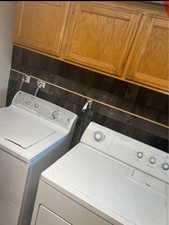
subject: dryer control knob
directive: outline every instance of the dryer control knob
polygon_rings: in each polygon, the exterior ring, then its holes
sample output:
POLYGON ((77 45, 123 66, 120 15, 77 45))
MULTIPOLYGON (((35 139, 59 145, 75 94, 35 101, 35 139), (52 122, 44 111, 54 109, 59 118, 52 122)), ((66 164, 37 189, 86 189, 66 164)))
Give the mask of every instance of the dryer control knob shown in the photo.
POLYGON ((152 164, 155 164, 156 162, 156 158, 152 156, 152 157, 149 158, 149 162, 152 164))
POLYGON ((100 142, 104 140, 105 139, 105 135, 101 132, 100 131, 96 131, 94 134, 94 139, 98 142, 100 142))
POLYGON ((141 159, 142 157, 143 159, 144 154, 143 156, 143 152, 137 152, 137 158, 141 159))
POLYGON ((162 165, 162 169, 166 171, 169 170, 169 163, 163 163, 162 165))

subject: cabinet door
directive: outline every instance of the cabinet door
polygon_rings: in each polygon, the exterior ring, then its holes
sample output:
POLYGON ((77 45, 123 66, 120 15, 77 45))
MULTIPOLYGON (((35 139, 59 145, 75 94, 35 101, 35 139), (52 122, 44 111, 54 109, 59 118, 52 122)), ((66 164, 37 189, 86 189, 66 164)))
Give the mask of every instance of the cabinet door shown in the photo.
POLYGON ((127 74, 127 78, 134 81, 166 91, 169 90, 169 18, 163 18, 159 17, 159 18, 151 16, 145 16, 142 21, 142 23, 139 30, 129 58, 128 64, 124 73, 127 74))
POLYGON ((67 60, 84 65, 88 67, 97 69, 120 76, 123 70, 124 64, 128 55, 129 50, 134 38, 137 27, 140 19, 140 15, 135 14, 133 11, 125 9, 119 8, 108 3, 86 2, 75 2, 77 3, 72 3, 70 12, 69 19, 68 29, 66 33, 65 43, 64 58, 67 60))
POLYGON ((61 41, 65 24, 69 2, 56 1, 52 2, 48 1, 37 1, 33 2, 29 1, 27 2, 19 2, 18 5, 17 10, 16 29, 14 39, 14 43, 32 49, 39 50, 43 52, 58 56, 60 53, 61 41))

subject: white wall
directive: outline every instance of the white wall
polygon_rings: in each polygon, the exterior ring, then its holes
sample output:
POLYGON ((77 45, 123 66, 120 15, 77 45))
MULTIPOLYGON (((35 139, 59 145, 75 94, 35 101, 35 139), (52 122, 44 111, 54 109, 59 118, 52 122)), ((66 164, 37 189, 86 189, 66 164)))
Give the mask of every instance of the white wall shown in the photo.
POLYGON ((0 1, 0 107, 5 106, 8 83, 10 71, 11 64, 12 48, 12 36, 14 25, 15 20, 16 2, 8 1, 10 2, 0 1))

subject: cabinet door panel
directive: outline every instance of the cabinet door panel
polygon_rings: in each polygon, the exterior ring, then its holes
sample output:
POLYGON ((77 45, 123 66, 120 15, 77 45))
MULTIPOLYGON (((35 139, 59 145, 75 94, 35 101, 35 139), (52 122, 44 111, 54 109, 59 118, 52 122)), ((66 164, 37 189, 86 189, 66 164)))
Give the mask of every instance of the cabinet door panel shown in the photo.
POLYGON ((52 2, 43 1, 38 2, 22 2, 18 3, 17 16, 17 22, 15 35, 14 42, 27 47, 56 55, 59 55, 61 43, 61 40, 65 23, 68 3, 64 2, 55 1, 54 3, 52 2))
POLYGON ((145 84, 149 86, 155 87, 162 90, 169 91, 169 19, 146 16, 143 19, 143 20, 137 35, 136 40, 130 55, 127 67, 126 66, 125 74, 127 74, 127 78, 134 81, 145 84))
POLYGON ((69 20, 69 25, 68 30, 66 35, 65 48, 65 53, 64 58, 70 61, 74 61, 74 62, 101 70, 110 73, 120 76, 121 74, 131 45, 140 19, 141 17, 126 9, 120 9, 110 5, 91 3, 90 4, 85 2, 86 3, 80 3, 72 4, 69 20))

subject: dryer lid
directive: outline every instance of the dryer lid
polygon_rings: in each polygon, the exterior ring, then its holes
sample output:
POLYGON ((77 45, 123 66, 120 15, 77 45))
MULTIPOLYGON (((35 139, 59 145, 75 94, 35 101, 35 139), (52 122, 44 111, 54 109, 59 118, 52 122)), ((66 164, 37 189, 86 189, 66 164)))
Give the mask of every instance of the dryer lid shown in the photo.
POLYGON ((0 137, 7 141, 8 142, 12 143, 24 149, 26 149, 46 138, 56 132, 48 122, 40 118, 39 118, 24 110, 20 110, 12 108, 4 108, 0 110, 0 137))

